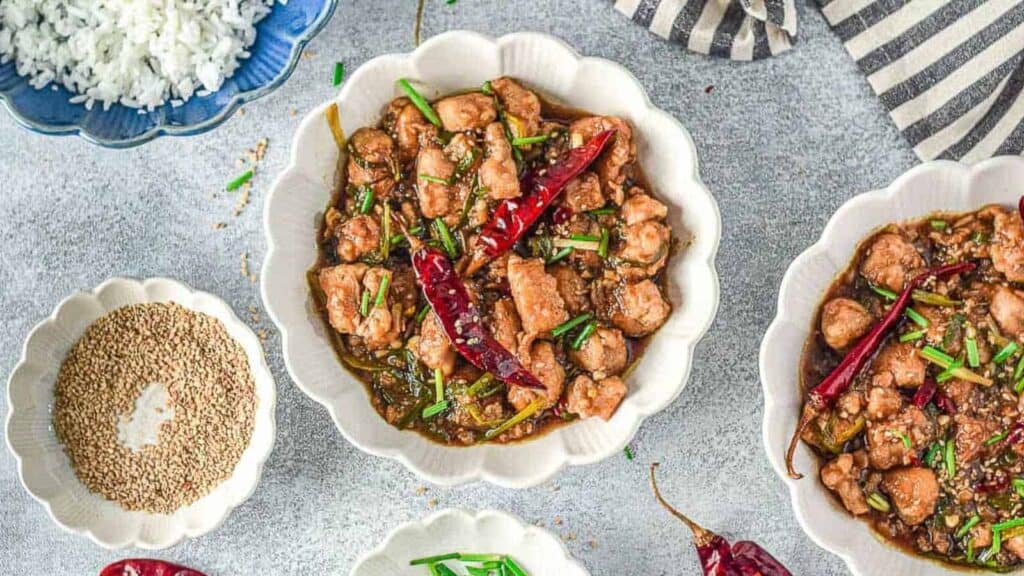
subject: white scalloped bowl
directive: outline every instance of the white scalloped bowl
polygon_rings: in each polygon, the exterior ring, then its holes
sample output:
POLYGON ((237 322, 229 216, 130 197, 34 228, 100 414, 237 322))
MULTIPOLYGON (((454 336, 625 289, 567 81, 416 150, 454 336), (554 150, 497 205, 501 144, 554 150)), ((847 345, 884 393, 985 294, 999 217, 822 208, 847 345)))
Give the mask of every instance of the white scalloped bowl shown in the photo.
POLYGON ((422 576, 429 571, 423 566, 409 566, 409 560, 453 552, 499 554, 511 556, 530 576, 587 576, 588 572, 572 558, 559 539, 544 529, 527 525, 507 513, 495 511, 482 511, 475 514, 463 510, 450 509, 439 512, 425 519, 404 524, 391 532, 382 544, 359 560, 349 576, 422 576))
POLYGON ((804 342, 809 335, 818 305, 835 276, 848 266, 858 245, 874 230, 889 223, 919 218, 938 211, 968 212, 993 203, 1015 206, 1024 188, 1024 159, 1015 156, 991 159, 971 167, 947 161, 925 163, 910 170, 885 189, 861 194, 846 202, 829 221, 818 241, 795 259, 783 278, 779 294, 777 315, 764 336, 760 353, 760 373, 765 399, 763 437, 769 460, 788 488, 798 521, 809 537, 822 547, 842 557, 856 576, 899 574, 903 576, 951 576, 965 573, 904 552, 881 540, 867 524, 850 516, 827 492, 818 479, 819 465, 810 448, 801 443, 795 455, 795 467, 806 476, 800 480, 790 479, 785 471, 784 452, 797 423, 802 403, 798 372, 804 342))
POLYGON ((137 547, 151 549, 167 548, 185 537, 196 537, 215 529, 235 507, 243 502, 254 492, 274 442, 275 429, 274 412, 276 393, 273 377, 265 361, 259 339, 232 311, 225 302, 210 294, 193 290, 177 281, 161 278, 140 281, 114 277, 88 292, 76 293, 62 301, 51 315, 36 326, 26 340, 21 359, 11 374, 8 384, 7 444, 16 459, 21 480, 28 492, 45 507, 55 522, 66 530, 85 535, 106 548, 137 547), (257 403, 252 437, 232 475, 203 498, 168 515, 129 511, 87 489, 77 478, 64 451, 53 430, 51 415, 56 378, 66 354, 90 324, 110 311, 130 304, 169 301, 216 318, 245 351, 255 383, 257 403))
POLYGON ((527 487, 544 481, 564 466, 592 463, 622 450, 646 417, 664 408, 681 392, 689 375, 694 347, 712 323, 718 304, 718 279, 713 265, 722 226, 715 201, 700 181, 694 144, 681 124, 668 114, 653 107, 637 80, 625 68, 606 60, 581 57, 560 40, 536 33, 516 33, 496 39, 470 32, 449 32, 430 39, 411 54, 380 56, 363 65, 347 81, 338 97, 312 111, 302 122, 293 142, 290 165, 276 181, 266 203, 265 216, 268 250, 262 274, 262 291, 266 308, 281 331, 285 361, 291 377, 306 394, 327 407, 338 428, 349 441, 368 453, 396 459, 432 483, 452 484, 482 479, 508 487, 527 487), (405 76, 430 89, 426 98, 479 86, 484 80, 508 74, 567 104, 598 113, 622 115, 634 124, 640 161, 656 194, 670 205, 669 220, 677 234, 685 230, 693 235, 693 243, 672 259, 668 272, 674 313, 654 337, 641 363, 629 380, 630 392, 609 423, 593 419, 561 427, 537 439, 512 445, 483 445, 462 448, 441 446, 411 431, 401 431, 387 424, 372 407, 364 386, 343 368, 332 349, 319 316, 314 311, 305 274, 317 260, 316 226, 330 199, 339 153, 325 118, 325 110, 337 103, 345 133, 377 123, 385 104, 400 94, 395 81, 405 76))

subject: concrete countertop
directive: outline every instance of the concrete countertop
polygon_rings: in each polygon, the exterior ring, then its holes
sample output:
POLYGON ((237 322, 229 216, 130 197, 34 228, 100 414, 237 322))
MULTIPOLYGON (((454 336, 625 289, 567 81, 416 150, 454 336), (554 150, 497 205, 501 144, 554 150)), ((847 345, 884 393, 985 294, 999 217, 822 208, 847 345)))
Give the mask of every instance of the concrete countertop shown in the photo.
MULTIPOLYGON (((344 61, 349 71, 376 55, 411 50, 415 2, 408 0, 344 2, 284 87, 253 104, 211 133, 183 139, 164 138, 129 151, 103 150, 75 138, 43 137, 24 130, 0 113, 0 328, 0 374, 11 372, 29 329, 70 292, 93 287, 110 276, 168 276, 223 297, 254 328, 268 330, 267 357, 278 383, 277 443, 255 495, 213 533, 154 555, 193 565, 213 575, 347 574, 357 558, 397 525, 444 507, 505 510, 555 531, 593 574, 699 575, 687 529, 658 508, 647 487, 647 463, 660 460, 663 492, 691 516, 723 534, 760 541, 798 575, 848 575, 842 561, 816 547, 797 526, 784 486, 766 462, 761 437, 761 395, 756 363, 761 335, 773 316, 778 284, 790 260, 814 241, 835 209, 854 194, 885 186, 917 161, 813 4, 800 5, 800 33, 794 50, 758 63, 736 63, 689 54, 629 22, 604 1, 543 0, 428 2, 423 37, 451 29, 471 29, 495 35, 531 29, 561 36, 582 53, 617 60, 636 74, 656 105, 677 116, 694 135, 704 179, 721 206, 725 229, 718 261, 722 292, 719 317, 697 351, 691 382, 677 402, 645 423, 634 441, 635 461, 616 456, 598 464, 564 471, 554 481, 531 490, 513 491, 482 484, 417 493, 424 483, 395 462, 364 455, 342 439, 323 409, 295 388, 282 364, 279 339, 265 313, 250 318, 249 307, 261 307, 257 286, 239 272, 241 256, 247 253, 250 270, 258 271, 265 249, 261 223, 262 202, 272 179, 285 165, 288 145, 300 115, 331 96, 334 61, 344 61), (248 206, 234 218, 234 196, 216 192, 239 171, 234 161, 263 136, 271 140, 248 206)), ((0 563, 6 573, 95 574, 106 563, 141 551, 111 552, 59 529, 19 484, 12 456, 0 452, 0 563)))

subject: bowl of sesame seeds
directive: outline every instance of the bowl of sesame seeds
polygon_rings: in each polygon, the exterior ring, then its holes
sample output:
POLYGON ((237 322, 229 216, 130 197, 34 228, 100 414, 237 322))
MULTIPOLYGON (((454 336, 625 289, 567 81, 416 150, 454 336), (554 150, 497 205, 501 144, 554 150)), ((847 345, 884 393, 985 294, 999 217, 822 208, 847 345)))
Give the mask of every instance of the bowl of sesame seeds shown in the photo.
POLYGON ((106 548, 164 548, 211 531, 254 492, 274 440, 275 385, 256 335, 217 297, 164 278, 139 281, 115 277, 92 290, 71 295, 30 333, 8 383, 7 443, 16 460, 23 485, 63 529, 85 535, 106 548))

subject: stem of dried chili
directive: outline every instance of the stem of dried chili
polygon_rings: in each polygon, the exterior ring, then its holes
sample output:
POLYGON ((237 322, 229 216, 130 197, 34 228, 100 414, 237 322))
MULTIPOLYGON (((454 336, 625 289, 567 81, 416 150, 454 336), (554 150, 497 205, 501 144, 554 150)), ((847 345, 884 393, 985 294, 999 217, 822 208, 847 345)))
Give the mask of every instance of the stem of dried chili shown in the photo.
POLYGON ((150 559, 125 559, 109 565, 102 569, 99 576, 205 576, 203 573, 183 566, 160 560, 150 559))
POLYGON ((612 129, 600 132, 583 145, 570 150, 563 159, 536 172, 525 175, 521 181, 521 188, 527 192, 522 197, 503 200, 497 207, 492 218, 486 223, 477 239, 473 259, 467 270, 470 274, 481 267, 490 259, 497 257, 511 248, 539 219, 548 207, 569 183, 598 158, 616 131, 612 129))
POLYGON ((650 466, 650 478, 655 497, 662 506, 691 529, 704 576, 792 576, 790 571, 756 543, 748 541, 742 541, 732 545, 724 538, 704 528, 681 513, 664 500, 656 484, 655 471, 659 464, 655 463, 650 466))
POLYGON ((790 441, 785 457, 788 474, 791 478, 798 479, 803 477, 793 468, 793 457, 800 438, 812 421, 825 410, 834 404, 838 397, 848 390, 861 370, 879 348, 887 334, 899 324, 910 301, 913 290, 918 288, 931 278, 941 278, 971 271, 977 266, 971 262, 960 262, 931 269, 919 275, 910 281, 882 319, 849 351, 836 368, 826 376, 823 381, 810 390, 800 421, 790 441))
POLYGON ((412 253, 412 264, 424 295, 441 324, 451 343, 464 358, 479 369, 490 373, 500 380, 509 384, 530 388, 543 389, 544 385, 531 373, 525 369, 515 356, 494 339, 482 319, 482 314, 470 298, 465 286, 459 278, 450 260, 440 250, 422 245, 412 253))

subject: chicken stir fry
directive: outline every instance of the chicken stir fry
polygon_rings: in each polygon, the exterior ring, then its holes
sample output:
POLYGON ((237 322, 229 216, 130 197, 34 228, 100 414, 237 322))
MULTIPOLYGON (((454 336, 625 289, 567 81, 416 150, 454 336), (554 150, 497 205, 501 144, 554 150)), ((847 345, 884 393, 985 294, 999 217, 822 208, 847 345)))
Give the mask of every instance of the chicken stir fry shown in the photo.
POLYGON ((849 270, 837 278, 818 314, 818 328, 806 345, 802 376, 808 388, 824 380, 859 341, 879 323, 911 281, 926 270, 965 261, 973 264, 960 273, 928 280, 913 292, 903 318, 834 404, 816 415, 801 437, 825 459, 819 478, 852 515, 866 517, 880 534, 910 550, 954 563, 1000 569, 1024 565, 1024 244, 1024 224, 1020 213, 994 205, 966 215, 944 215, 889 227, 866 241, 849 270))
POLYGON ((320 237, 321 257, 310 279, 342 361, 368 385, 375 408, 391 425, 420 432, 440 442, 459 445, 520 440, 577 418, 611 418, 628 392, 626 375, 639 359, 647 339, 665 323, 671 311, 663 275, 674 244, 666 207, 649 190, 639 169, 633 130, 624 119, 583 114, 551 105, 513 78, 499 78, 486 83, 480 90, 448 96, 428 104, 412 87, 386 107, 380 125, 358 129, 348 140, 341 189, 326 212, 320 237), (501 210, 511 210, 536 191, 536 181, 596 140, 601 142, 587 162, 571 175, 534 223, 501 254, 479 250, 501 210), (425 249, 445 254, 466 290, 461 304, 486 331, 470 338, 471 327, 449 317, 452 312, 427 295, 414 255, 425 249), (490 337, 528 376, 529 386, 503 380, 466 352, 490 337))

